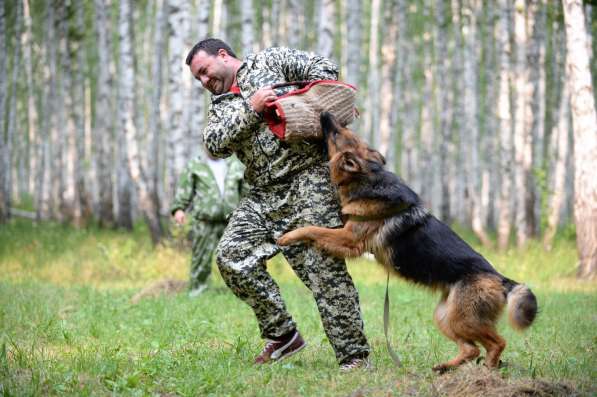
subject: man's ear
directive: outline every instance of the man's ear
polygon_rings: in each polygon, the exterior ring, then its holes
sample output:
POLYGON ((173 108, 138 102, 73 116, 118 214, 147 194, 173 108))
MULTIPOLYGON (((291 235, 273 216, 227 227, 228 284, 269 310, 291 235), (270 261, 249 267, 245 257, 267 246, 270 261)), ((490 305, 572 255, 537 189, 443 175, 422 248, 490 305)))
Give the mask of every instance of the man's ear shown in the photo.
POLYGON ((358 158, 354 153, 350 152, 344 152, 342 161, 341 165, 341 169, 345 171, 353 173, 362 171, 361 170, 361 166, 358 158))

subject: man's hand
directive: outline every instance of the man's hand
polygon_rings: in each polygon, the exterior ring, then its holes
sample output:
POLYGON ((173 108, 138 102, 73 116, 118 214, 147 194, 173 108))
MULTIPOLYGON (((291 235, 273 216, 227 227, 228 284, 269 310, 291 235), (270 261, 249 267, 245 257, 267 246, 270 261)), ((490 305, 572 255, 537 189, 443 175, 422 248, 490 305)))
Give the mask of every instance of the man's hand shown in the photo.
POLYGON ((180 209, 176 211, 174 215, 174 219, 177 224, 182 226, 185 222, 185 217, 186 219, 185 212, 182 210, 180 209))
POLYGON ((258 113, 262 113, 264 111, 266 103, 275 101, 278 97, 272 88, 268 86, 269 87, 263 87, 256 91, 250 99, 250 104, 254 111, 258 113))

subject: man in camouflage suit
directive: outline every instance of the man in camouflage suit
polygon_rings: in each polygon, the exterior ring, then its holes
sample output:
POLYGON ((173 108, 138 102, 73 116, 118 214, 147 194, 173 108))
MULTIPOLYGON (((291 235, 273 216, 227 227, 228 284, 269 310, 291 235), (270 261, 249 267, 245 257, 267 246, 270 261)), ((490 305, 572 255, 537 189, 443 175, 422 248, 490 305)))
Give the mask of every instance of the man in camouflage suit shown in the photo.
POLYGON ((330 256, 322 251, 306 245, 279 247, 274 243, 283 233, 301 226, 315 224, 327 227, 342 226, 337 192, 331 183, 322 142, 284 142, 277 139, 268 129, 261 116, 265 103, 294 88, 272 89, 271 85, 282 82, 329 79, 334 81, 338 75, 337 66, 329 60, 319 56, 287 48, 271 48, 239 60, 227 44, 217 39, 206 39, 195 45, 188 55, 186 62, 192 73, 213 95, 207 123, 203 136, 206 147, 214 156, 227 157, 234 153, 246 165, 245 178, 250 188, 234 212, 217 249, 216 258, 222 277, 234 293, 252 308, 257 318, 262 337, 266 339, 265 349, 254 359, 257 364, 280 360, 302 349, 305 344, 284 304, 277 285, 266 270, 266 261, 281 251, 297 275, 312 292, 319 310, 324 328, 342 370, 368 366, 369 347, 364 333, 357 291, 347 271, 345 261, 330 256))
POLYGON ((199 156, 189 162, 180 176, 174 200, 171 207, 171 212, 176 222, 180 225, 184 224, 186 216, 185 212, 191 208, 191 223, 192 250, 190 271, 189 294, 192 297, 199 295, 207 287, 207 280, 211 272, 212 257, 218 242, 225 228, 231 213, 238 204, 243 180, 243 165, 234 157, 230 157, 224 160, 213 158, 207 153, 207 160, 199 156))

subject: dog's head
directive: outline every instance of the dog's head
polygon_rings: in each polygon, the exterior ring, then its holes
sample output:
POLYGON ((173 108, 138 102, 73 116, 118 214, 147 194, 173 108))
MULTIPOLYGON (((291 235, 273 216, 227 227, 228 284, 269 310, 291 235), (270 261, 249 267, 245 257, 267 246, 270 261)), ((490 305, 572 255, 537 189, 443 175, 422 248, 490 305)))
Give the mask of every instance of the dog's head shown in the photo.
POLYGON ((353 132, 349 129, 340 126, 334 116, 331 113, 325 112, 320 115, 320 121, 330 163, 331 176, 332 182, 339 186, 380 169, 385 165, 385 158, 379 152, 368 147, 368 145, 353 132))

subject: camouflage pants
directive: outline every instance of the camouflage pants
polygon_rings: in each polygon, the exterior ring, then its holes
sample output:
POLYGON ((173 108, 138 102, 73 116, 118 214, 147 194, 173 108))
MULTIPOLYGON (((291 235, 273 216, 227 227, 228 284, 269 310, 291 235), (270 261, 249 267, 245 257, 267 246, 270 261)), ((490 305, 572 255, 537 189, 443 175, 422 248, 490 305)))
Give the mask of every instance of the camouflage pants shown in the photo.
POLYGON ((217 263, 224 280, 234 293, 252 308, 257 318, 262 338, 275 338, 293 330, 296 326, 283 301, 278 286, 266 270, 266 261, 281 251, 297 275, 312 292, 319 310, 325 332, 335 352, 337 360, 341 362, 354 355, 368 355, 369 349, 363 329, 364 325, 361 316, 357 291, 347 271, 345 261, 328 255, 322 251, 306 245, 279 247, 274 241, 285 232, 304 225, 313 224, 335 227, 340 225, 339 208, 336 193, 329 181, 329 172, 325 166, 296 177, 289 183, 267 190, 254 189, 243 199, 234 213, 217 248, 217 263))
POLYGON ((225 226, 225 222, 219 222, 195 221, 191 229, 192 247, 189 288, 192 290, 206 283, 207 279, 211 273, 212 259, 220 238, 224 230, 225 226))

